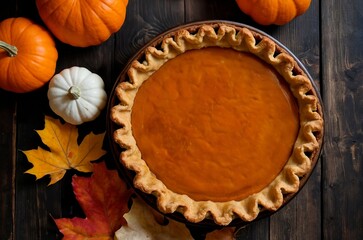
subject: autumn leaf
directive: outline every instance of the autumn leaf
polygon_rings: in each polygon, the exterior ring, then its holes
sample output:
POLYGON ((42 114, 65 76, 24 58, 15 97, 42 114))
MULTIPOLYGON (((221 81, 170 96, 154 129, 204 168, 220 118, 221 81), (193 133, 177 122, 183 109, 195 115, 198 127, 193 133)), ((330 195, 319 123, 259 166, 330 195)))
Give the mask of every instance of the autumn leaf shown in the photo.
POLYGON ((152 212, 148 206, 143 202, 137 198, 135 198, 131 207, 130 211, 123 216, 127 222, 127 226, 123 226, 115 233, 115 239, 120 240, 171 240, 169 239, 178 240, 192 240, 193 238, 190 233, 185 224, 173 220, 169 220, 169 223, 165 226, 161 225, 156 221, 152 212))
POLYGON ((97 160, 106 153, 102 148, 103 140, 105 133, 96 135, 92 133, 88 134, 83 140, 79 146, 77 142, 78 134, 78 130, 76 126, 67 123, 63 124, 58 120, 45 116, 45 126, 43 130, 38 130, 36 131, 41 138, 43 143, 49 147, 50 151, 44 149, 39 147, 36 149, 23 151, 27 158, 34 166, 25 173, 34 174, 38 180, 46 175, 50 175, 51 180, 49 185, 53 184, 62 179, 67 169, 75 169, 82 172, 92 172, 93 168, 91 161, 97 160))
POLYGON ((61 233, 64 235, 64 240, 70 239, 74 240, 81 239, 103 239, 112 240, 117 229, 126 224, 126 222, 123 216, 129 210, 127 204, 130 197, 133 192, 132 190, 128 190, 126 184, 119 178, 117 171, 107 169, 106 164, 102 162, 94 165, 94 171, 91 177, 85 177, 73 176, 72 181, 73 190, 78 201, 86 216, 86 218, 80 218, 76 217, 71 219, 65 218, 55 219, 56 224, 61 233))

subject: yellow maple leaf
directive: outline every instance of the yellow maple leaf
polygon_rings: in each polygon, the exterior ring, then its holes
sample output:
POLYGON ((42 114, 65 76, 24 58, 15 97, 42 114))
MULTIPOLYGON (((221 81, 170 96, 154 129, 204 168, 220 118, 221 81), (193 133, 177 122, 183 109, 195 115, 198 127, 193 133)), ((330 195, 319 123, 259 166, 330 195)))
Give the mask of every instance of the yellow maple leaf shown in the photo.
POLYGON ((94 135, 96 134, 91 133, 84 137, 83 141, 78 145, 77 141, 78 135, 78 130, 76 126, 67 123, 63 124, 58 120, 45 116, 45 126, 43 130, 38 130, 36 131, 41 138, 43 143, 49 147, 50 151, 44 149, 39 147, 36 149, 23 151, 27 158, 34 166, 25 173, 27 173, 35 175, 37 180, 49 174, 51 179, 49 185, 53 184, 62 179, 68 169, 75 169, 82 172, 93 172, 93 166, 90 162, 98 159, 106 153, 102 148, 103 141, 105 133, 94 135))

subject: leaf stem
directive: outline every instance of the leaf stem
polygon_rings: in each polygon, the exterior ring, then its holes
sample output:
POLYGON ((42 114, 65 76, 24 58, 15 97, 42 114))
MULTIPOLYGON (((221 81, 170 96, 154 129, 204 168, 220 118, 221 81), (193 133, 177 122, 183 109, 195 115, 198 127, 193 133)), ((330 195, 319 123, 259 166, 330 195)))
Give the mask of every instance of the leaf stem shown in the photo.
POLYGON ((8 55, 11 57, 15 57, 17 55, 18 51, 17 47, 15 46, 13 46, 5 42, 1 41, 0 42, 0 49, 5 49, 3 50, 7 51, 8 55))

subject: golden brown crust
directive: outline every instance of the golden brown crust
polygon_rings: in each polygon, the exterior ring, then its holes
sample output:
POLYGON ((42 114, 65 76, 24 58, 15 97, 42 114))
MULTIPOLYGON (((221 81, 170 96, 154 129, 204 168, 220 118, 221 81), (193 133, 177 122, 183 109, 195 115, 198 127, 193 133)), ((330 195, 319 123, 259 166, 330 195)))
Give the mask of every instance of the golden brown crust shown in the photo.
POLYGON ((181 212, 189 222, 200 222, 206 218, 213 219, 218 225, 228 225, 234 218, 238 217, 245 221, 251 221, 255 219, 261 210, 277 210, 283 203, 285 194, 294 193, 298 191, 300 184, 299 178, 311 172, 312 162, 320 151, 323 128, 322 112, 319 100, 309 79, 291 56, 270 39, 246 28, 241 28, 227 24, 206 24, 197 27, 192 33, 187 29, 179 30, 175 35, 163 39, 160 49, 155 47, 148 47, 145 51, 144 62, 134 61, 128 71, 129 81, 119 83, 114 91, 120 103, 111 108, 111 120, 120 126, 113 134, 115 142, 126 150, 121 153, 120 160, 126 168, 135 171, 134 186, 144 192, 156 196, 158 209, 165 213, 181 212), (195 201, 187 196, 175 193, 170 190, 151 172, 143 159, 132 134, 131 119, 131 113, 134 99, 140 86, 151 74, 157 70, 167 61, 188 50, 204 48, 211 46, 232 48, 238 51, 250 52, 273 66, 289 84, 292 92, 298 102, 300 118, 300 130, 291 157, 281 172, 270 185, 261 191, 240 201, 219 202, 205 201, 195 201))

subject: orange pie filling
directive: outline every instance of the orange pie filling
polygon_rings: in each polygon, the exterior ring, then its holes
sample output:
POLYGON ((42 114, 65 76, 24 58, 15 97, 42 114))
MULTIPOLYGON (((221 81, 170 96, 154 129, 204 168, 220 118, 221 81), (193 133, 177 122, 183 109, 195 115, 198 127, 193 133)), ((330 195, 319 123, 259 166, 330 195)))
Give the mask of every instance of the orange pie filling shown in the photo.
POLYGON ((283 168, 290 156, 299 131, 299 117, 297 104, 286 83, 272 67, 251 54, 217 47, 209 47, 204 49, 188 51, 168 61, 146 81, 140 87, 134 101, 131 118, 133 135, 144 160, 152 172, 172 191, 181 194, 185 194, 197 201, 208 200, 219 202, 243 199, 262 190, 273 181, 283 168))

